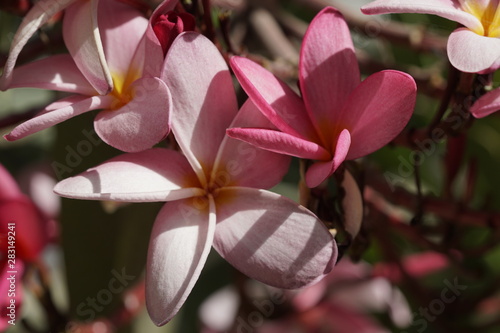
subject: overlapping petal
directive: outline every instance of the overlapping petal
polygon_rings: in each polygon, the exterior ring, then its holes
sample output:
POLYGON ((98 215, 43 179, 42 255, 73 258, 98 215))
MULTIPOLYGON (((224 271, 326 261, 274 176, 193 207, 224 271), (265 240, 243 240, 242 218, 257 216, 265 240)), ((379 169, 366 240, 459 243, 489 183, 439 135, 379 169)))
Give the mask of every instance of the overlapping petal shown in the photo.
POLYGON ((329 161, 325 162, 321 161, 317 162, 310 166, 306 173, 305 178, 307 186, 311 188, 315 187, 319 185, 328 177, 334 173, 337 169, 345 160, 348 154, 350 148, 351 142, 351 136, 348 130, 344 128, 338 137, 335 145, 334 154, 333 158, 329 161))
POLYGON ((208 39, 197 33, 191 32, 185 32, 176 39, 167 54, 165 65, 161 78, 168 86, 172 95, 173 109, 171 124, 173 132, 180 146, 193 167, 201 177, 208 178, 211 173, 218 150, 225 135, 225 131, 236 115, 238 108, 231 76, 224 60, 219 52, 208 39))
POLYGON ((242 87, 249 96, 265 116, 280 130, 306 140, 318 141, 318 137, 301 99, 295 92, 279 79, 256 63, 248 59, 236 56, 231 58, 231 66, 242 87))
POLYGON ((54 15, 68 6, 77 0, 40 0, 35 3, 31 10, 27 13, 13 38, 9 52, 9 55, 4 67, 2 75, 0 78, 0 90, 4 90, 8 88, 13 74, 12 72, 15 66, 18 57, 22 49, 38 29, 44 24, 54 15))
POLYGON ((290 134, 274 130, 255 128, 230 128, 226 131, 230 137, 244 141, 263 149, 278 153, 294 156, 301 158, 308 159, 324 160, 331 157, 330 153, 321 146, 313 142, 299 138, 290 134))
POLYGON ((79 70, 72 58, 69 54, 61 54, 52 56, 17 67, 14 71, 13 78, 10 83, 9 88, 14 88, 25 87, 47 89, 68 92, 85 95, 97 95, 96 91, 89 83, 79 70))
POLYGON ((169 116, 172 103, 169 91, 165 83, 157 78, 142 78, 133 83, 130 93, 134 98, 120 109, 112 109, 100 112, 96 117, 94 123, 97 134, 108 144, 116 148, 126 152, 136 152, 150 148, 157 143, 167 135, 170 129, 169 122, 169 116))
POLYGON ((199 184, 195 183, 196 177, 185 157, 179 153, 174 151, 160 148, 155 148, 137 153, 123 154, 112 159, 77 176, 66 179, 58 183, 54 189, 56 193, 62 196, 72 198, 94 200, 107 200, 137 202, 146 202, 176 200, 200 194, 199 184))
POLYGON ((459 1, 455 0, 377 0, 362 7, 361 10, 363 13, 371 15, 376 14, 399 13, 416 13, 437 15, 450 20, 458 22, 469 28, 481 33, 485 33, 480 20, 473 15, 467 12, 462 10, 459 1))
POLYGON ((358 86, 349 97, 342 110, 336 114, 339 125, 349 128, 352 140, 347 159, 351 160, 374 152, 388 143, 403 130, 412 115, 416 100, 416 84, 411 76, 402 72, 390 70, 386 70, 371 75, 358 86))
POLYGON ((178 1, 179 0, 164 0, 154 11, 151 16, 147 27, 143 42, 144 43, 145 57, 143 72, 147 75, 158 77, 161 73, 163 69, 162 66, 157 65, 163 63, 164 56, 162 46, 155 33, 152 26, 152 22, 155 22, 159 16, 173 10, 178 1))
POLYGON ((50 127, 73 117, 92 110, 100 109, 109 107, 113 102, 113 97, 109 96, 92 96, 60 109, 54 110, 49 112, 45 112, 17 126, 8 134, 3 137, 9 141, 14 141, 25 137, 29 135, 50 127))
MULTIPOLYGON (((257 148, 250 144, 225 136, 221 144, 211 177, 218 185, 231 186, 244 186, 267 189, 279 183, 287 171, 290 161, 290 157, 280 154, 276 154, 272 152, 257 148), (263 170, 272 170, 272 172, 263 172, 263 170)), ((275 128, 260 112, 252 101, 248 99, 237 114, 231 126, 249 126, 275 128)))
POLYGON ((90 0, 88 1, 77 1, 66 9, 63 24, 63 35, 66 46, 77 66, 88 81, 100 95, 105 95, 113 89, 113 80, 106 61, 98 26, 98 6, 99 0, 90 0))
POLYGON ((229 187, 220 190, 216 198, 216 206, 217 224, 214 241, 214 248, 229 262, 245 274, 260 281, 275 287, 290 289, 302 287, 314 283, 331 271, 336 260, 337 254, 336 243, 326 228, 316 216, 306 209, 285 197, 267 191, 248 188, 229 187))
MULTIPOLYGON (((98 25, 101 36, 103 49, 108 67, 112 75, 115 79, 126 80, 126 75, 130 72, 135 72, 137 76, 141 68, 131 68, 132 59, 139 44, 147 28, 148 20, 143 16, 141 12, 131 6, 115 0, 112 1, 100 0, 98 6, 98 25)), ((116 88, 117 82, 114 82, 116 88)))
POLYGON ((449 58, 452 65, 463 72, 478 73, 492 72, 500 67, 500 39, 478 35, 474 32, 465 28, 459 28, 450 34, 447 49, 449 58))
POLYGON ((186 199, 168 203, 163 207, 156 219, 151 236, 148 254, 146 280, 146 303, 149 314, 154 323, 159 326, 165 324, 177 313, 191 291, 198 278, 210 251, 215 231, 215 209, 213 200, 209 199, 205 207, 198 209, 193 203, 193 199, 186 199))
POLYGON ((360 83, 360 75, 357 60, 348 27, 341 13, 331 7, 327 7, 312 20, 302 43, 299 66, 299 79, 305 105, 309 113, 325 142, 331 142, 331 128, 339 119, 336 112, 342 106, 356 86, 360 83))

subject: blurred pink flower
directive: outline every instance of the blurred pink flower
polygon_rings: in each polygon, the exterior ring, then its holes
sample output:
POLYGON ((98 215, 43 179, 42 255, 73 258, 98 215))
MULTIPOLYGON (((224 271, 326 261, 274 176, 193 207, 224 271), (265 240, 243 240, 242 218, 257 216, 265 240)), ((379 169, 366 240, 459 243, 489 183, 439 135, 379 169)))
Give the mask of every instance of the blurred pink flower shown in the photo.
POLYGON ((24 271, 25 263, 36 261, 49 241, 49 221, 25 194, 21 192, 16 182, 4 167, 0 164, 0 288, 1 298, 0 305, 1 309, 0 332, 11 325, 8 321, 15 319, 22 301, 22 276, 24 271), (15 315, 10 316, 11 312, 15 315))
POLYGON ((498 0, 378 0, 361 7, 362 12, 366 14, 407 13, 417 13, 437 15, 464 25, 451 33, 448 42, 447 51, 450 63, 460 71, 474 73, 486 73, 494 71, 500 67, 500 13, 498 0))
MULTIPOLYGON (((100 1, 96 12, 103 50, 101 56, 109 71, 113 84, 112 90, 101 95, 88 78, 95 76, 92 72, 78 66, 78 59, 92 59, 85 47, 88 43, 85 26, 89 22, 87 13, 79 7, 88 6, 95 1, 79 1, 66 9, 64 30, 66 34, 83 34, 66 39, 66 43, 70 51, 74 49, 79 51, 70 55, 56 55, 33 62, 15 69, 9 88, 30 87, 70 92, 75 94, 48 105, 40 114, 16 127, 4 137, 11 142, 54 125, 85 112, 100 109, 105 109, 97 115, 94 122, 95 130, 102 140, 115 148, 128 152, 135 152, 150 148, 169 133, 169 116, 171 105, 171 96, 165 83, 159 79, 160 70, 152 71, 151 68, 161 69, 164 61, 162 46, 145 18, 134 8, 114 0, 100 1)), ((167 0, 156 11, 169 10, 177 2, 167 0)))
POLYGON ((255 63, 245 58, 235 56, 231 60, 231 65, 241 85, 262 113, 277 127, 279 131, 262 128, 232 128, 228 130, 228 135, 271 151, 317 161, 306 171, 306 182, 309 187, 317 186, 334 172, 344 160, 356 159, 375 151, 390 142, 406 125, 412 114, 416 97, 416 86, 412 77, 404 73, 390 70, 375 73, 361 83, 358 65, 348 27, 342 15, 335 8, 327 7, 314 18, 307 31, 302 44, 299 67, 299 84, 302 94, 302 98, 271 73, 255 63))
MULTIPOLYGON (((228 307, 239 307, 242 301, 235 288, 224 288, 210 296, 202 305, 200 313, 200 318, 204 326, 203 332, 211 333, 226 332, 287 333, 313 333, 318 332, 341 333, 351 332, 362 333, 384 333, 388 332, 384 327, 371 317, 371 313, 380 313, 387 312, 397 327, 406 327, 412 321, 410 309, 402 293, 384 278, 372 276, 372 267, 365 263, 352 263, 347 257, 337 264, 335 270, 318 283, 305 289, 292 291, 284 291, 268 289, 268 296, 256 296, 260 290, 244 288, 256 309, 246 316, 228 307)), ((243 304, 242 308, 247 309, 248 305, 243 304)))
POLYGON ((268 284, 283 288, 298 288, 315 282, 332 270, 337 254, 336 244, 328 230, 314 214, 289 199, 259 188, 269 188, 278 183, 287 171, 289 163, 288 157, 256 148, 225 136, 227 126, 269 126, 267 119, 263 118, 251 102, 246 102, 239 112, 231 76, 223 58, 211 41, 196 33, 182 33, 175 41, 167 54, 162 78, 172 90, 174 113, 172 119, 172 130, 184 155, 176 151, 158 148, 116 157, 78 176, 64 180, 55 187, 56 193, 71 198, 136 202, 169 201, 159 212, 152 231, 147 262, 146 289, 147 306, 153 321, 158 325, 164 325, 178 312, 194 285, 204 265, 212 245, 221 256, 246 275, 268 284))

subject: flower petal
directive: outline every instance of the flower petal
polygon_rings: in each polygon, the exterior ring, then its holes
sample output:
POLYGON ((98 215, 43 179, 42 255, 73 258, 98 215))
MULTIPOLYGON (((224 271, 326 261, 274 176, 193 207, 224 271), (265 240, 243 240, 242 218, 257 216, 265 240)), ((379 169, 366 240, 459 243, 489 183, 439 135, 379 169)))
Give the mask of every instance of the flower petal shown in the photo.
POLYGON ((215 210, 213 199, 209 200, 209 207, 198 211, 193 205, 193 199, 187 199, 168 203, 164 206, 158 215, 152 230, 148 254, 146 280, 146 303, 149 314, 154 323, 159 326, 168 322, 179 310, 188 296, 197 280, 209 254, 213 240, 215 228, 215 210))
POLYGON ((75 64, 73 60, 69 54, 62 54, 48 57, 19 67, 14 70, 13 78, 8 88, 28 87, 70 92, 85 95, 96 95, 97 93, 82 74, 75 64))
POLYGON ((8 222, 14 222, 17 234, 16 239, 16 254, 18 258, 27 261, 35 261, 49 240, 46 230, 47 228, 47 221, 29 198, 22 194, 19 198, 4 201, 0 201, 0 236, 1 242, 0 247, 6 245, 6 239, 1 239, 7 236, 8 232, 8 222))
POLYGON ((16 182, 8 171, 0 163, 0 201, 6 200, 17 199, 23 195, 16 182))
POLYGON ((81 174, 61 181, 55 186, 54 191, 61 196, 78 199, 123 201, 134 202, 146 202, 176 200, 200 194, 201 189, 197 189, 196 177, 185 157, 176 151, 160 148, 155 148, 136 153, 123 154, 111 159, 96 167, 92 168, 81 174))
POLYGON ((280 131, 258 128, 230 128, 226 131, 230 137, 244 141, 263 149, 282 154, 299 157, 300 158, 322 160, 331 158, 331 155, 324 148, 313 142, 308 141, 280 131))
POLYGON ((238 110, 232 79, 227 66, 221 54, 212 42, 205 37, 195 32, 185 32, 177 37, 167 54, 164 70, 161 77, 170 89, 173 101, 172 130, 182 150, 201 178, 209 176, 221 143, 225 135, 226 128, 230 125, 238 110))
POLYGON ((353 159, 364 156, 377 150, 387 144, 402 131, 413 114, 416 98, 416 84, 411 76, 402 72, 391 70, 386 70, 371 75, 358 86, 349 97, 342 110, 339 114, 341 121, 341 126, 350 130, 352 141, 347 159, 353 159))
POLYGON ((363 201, 360 189, 356 181, 347 169, 344 174, 344 178, 341 185, 344 190, 345 194, 342 203, 343 210, 345 218, 344 225, 345 230, 354 238, 359 232, 363 219, 363 201))
POLYGON ((450 61, 452 65, 461 71, 471 73, 481 73, 492 72, 500 67, 500 39, 496 38, 482 36, 477 34, 472 31, 465 28, 459 28, 450 34, 447 47, 448 55, 450 61))
POLYGON ((460 7, 459 1, 453 0, 378 0, 361 7, 361 11, 365 14, 369 15, 395 13, 416 13, 437 15, 450 20, 460 23, 468 28, 476 30, 480 33, 484 32, 484 30, 480 20, 470 13, 463 11, 460 7))
POLYGON ((112 74, 115 79, 125 80, 128 73, 133 71, 137 75, 141 68, 130 68, 132 59, 145 32, 149 21, 136 9, 119 1, 104 1, 100 0, 98 7, 98 20, 99 30, 101 34, 103 48, 107 63, 112 74))
MULTIPOLYGON (((211 177, 220 187, 225 186, 245 186, 257 188, 271 188, 279 183, 288 170, 290 158, 287 156, 256 148, 252 145, 226 136, 223 141, 220 148, 211 177)), ((260 112, 252 101, 248 99, 237 114, 231 126, 249 126, 275 128, 260 112)))
POLYGON ((37 132, 50 127, 71 118, 86 112, 93 110, 109 107, 113 101, 113 97, 109 96, 93 96, 57 110, 45 112, 23 123, 14 128, 10 133, 4 136, 5 139, 9 141, 14 141, 20 139, 37 132))
POLYGON ((96 116, 94 124, 97 133, 106 143, 116 148, 126 152, 136 152, 150 148, 164 138, 169 132, 169 120, 170 110, 172 103, 170 93, 165 83, 157 78, 151 78, 150 77, 140 79, 134 82, 131 87, 134 98, 128 103, 119 109, 102 111, 96 116))
POLYGON ((482 118, 487 116, 495 112, 500 110, 500 89, 496 89, 487 93, 478 99, 472 106, 470 110, 473 116, 477 118, 482 118))
POLYGON ((13 38, 10 49, 8 58, 3 69, 3 73, 0 79, 0 90, 4 90, 8 88, 12 77, 12 73, 19 54, 28 41, 40 27, 48 21, 53 15, 77 0, 40 0, 34 4, 31 10, 27 13, 13 38))
POLYGON ((316 216, 308 210, 287 198, 271 192, 243 187, 228 187, 221 190, 216 198, 216 206, 217 224, 214 241, 214 247, 219 253, 223 257, 235 267, 248 276, 275 287, 290 289, 303 287, 318 281, 331 271, 335 263, 337 255, 337 248, 334 240, 328 230, 316 216))
POLYGON ((349 131, 345 128, 340 134, 337 140, 335 147, 334 155, 331 161, 325 162, 317 162, 312 165, 307 171, 305 176, 306 180, 306 183, 309 188, 313 188, 319 185, 326 179, 333 174, 336 170, 344 161, 349 151, 349 148, 351 144, 351 137, 349 131))
POLYGON ((152 26, 152 22, 156 22, 159 16, 173 10, 178 1, 176 0, 164 0, 153 12, 149 20, 144 39, 145 57, 143 73, 154 77, 159 77, 162 71, 162 66, 164 59, 162 46, 155 33, 152 26))
POLYGON ((290 88, 283 82, 271 73, 256 63, 246 58, 235 56, 231 58, 231 66, 242 87, 262 113, 280 130, 303 139, 307 139, 319 142, 317 135, 300 97, 290 88))
POLYGON ((360 74, 349 30, 341 13, 331 7, 327 7, 318 14, 311 22, 304 38, 302 45, 299 67, 299 79, 304 101, 306 108, 325 142, 332 142, 332 127, 339 119, 336 113, 342 106, 349 95, 360 82, 360 74))
POLYGON ((98 7, 98 0, 92 0, 88 1, 78 1, 66 9, 63 24, 63 35, 65 43, 77 66, 89 82, 99 94, 105 95, 113 89, 113 82, 104 54, 98 26, 98 17, 97 13, 98 7))

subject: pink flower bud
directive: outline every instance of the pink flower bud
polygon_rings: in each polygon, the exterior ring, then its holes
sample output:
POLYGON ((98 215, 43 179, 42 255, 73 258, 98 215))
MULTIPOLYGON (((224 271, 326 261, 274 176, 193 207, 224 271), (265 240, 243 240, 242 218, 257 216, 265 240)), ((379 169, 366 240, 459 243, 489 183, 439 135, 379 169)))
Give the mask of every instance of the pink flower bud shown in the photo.
POLYGON ((163 50, 163 54, 166 55, 167 51, 174 40, 179 34, 185 31, 195 31, 195 18, 191 15, 187 13, 178 13, 170 11, 165 14, 159 15, 153 24, 153 29, 161 45, 163 50))

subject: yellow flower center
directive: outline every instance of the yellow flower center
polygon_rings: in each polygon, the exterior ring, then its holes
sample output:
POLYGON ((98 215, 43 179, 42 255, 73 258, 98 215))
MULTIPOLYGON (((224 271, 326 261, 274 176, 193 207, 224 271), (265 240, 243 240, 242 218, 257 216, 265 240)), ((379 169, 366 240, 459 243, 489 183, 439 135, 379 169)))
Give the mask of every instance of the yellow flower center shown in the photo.
POLYGON ((474 32, 480 35, 488 37, 500 37, 500 19, 499 0, 491 0, 487 3, 485 2, 474 0, 461 0, 461 5, 463 10, 473 15, 478 18, 481 22, 483 29, 473 29, 474 32))
POLYGON ((114 88, 110 94, 116 98, 111 108, 113 111, 119 109, 130 102, 134 98, 133 89, 130 89, 133 82, 140 78, 140 75, 138 71, 130 69, 128 73, 124 75, 120 73, 111 73, 113 80, 113 84, 114 88))

